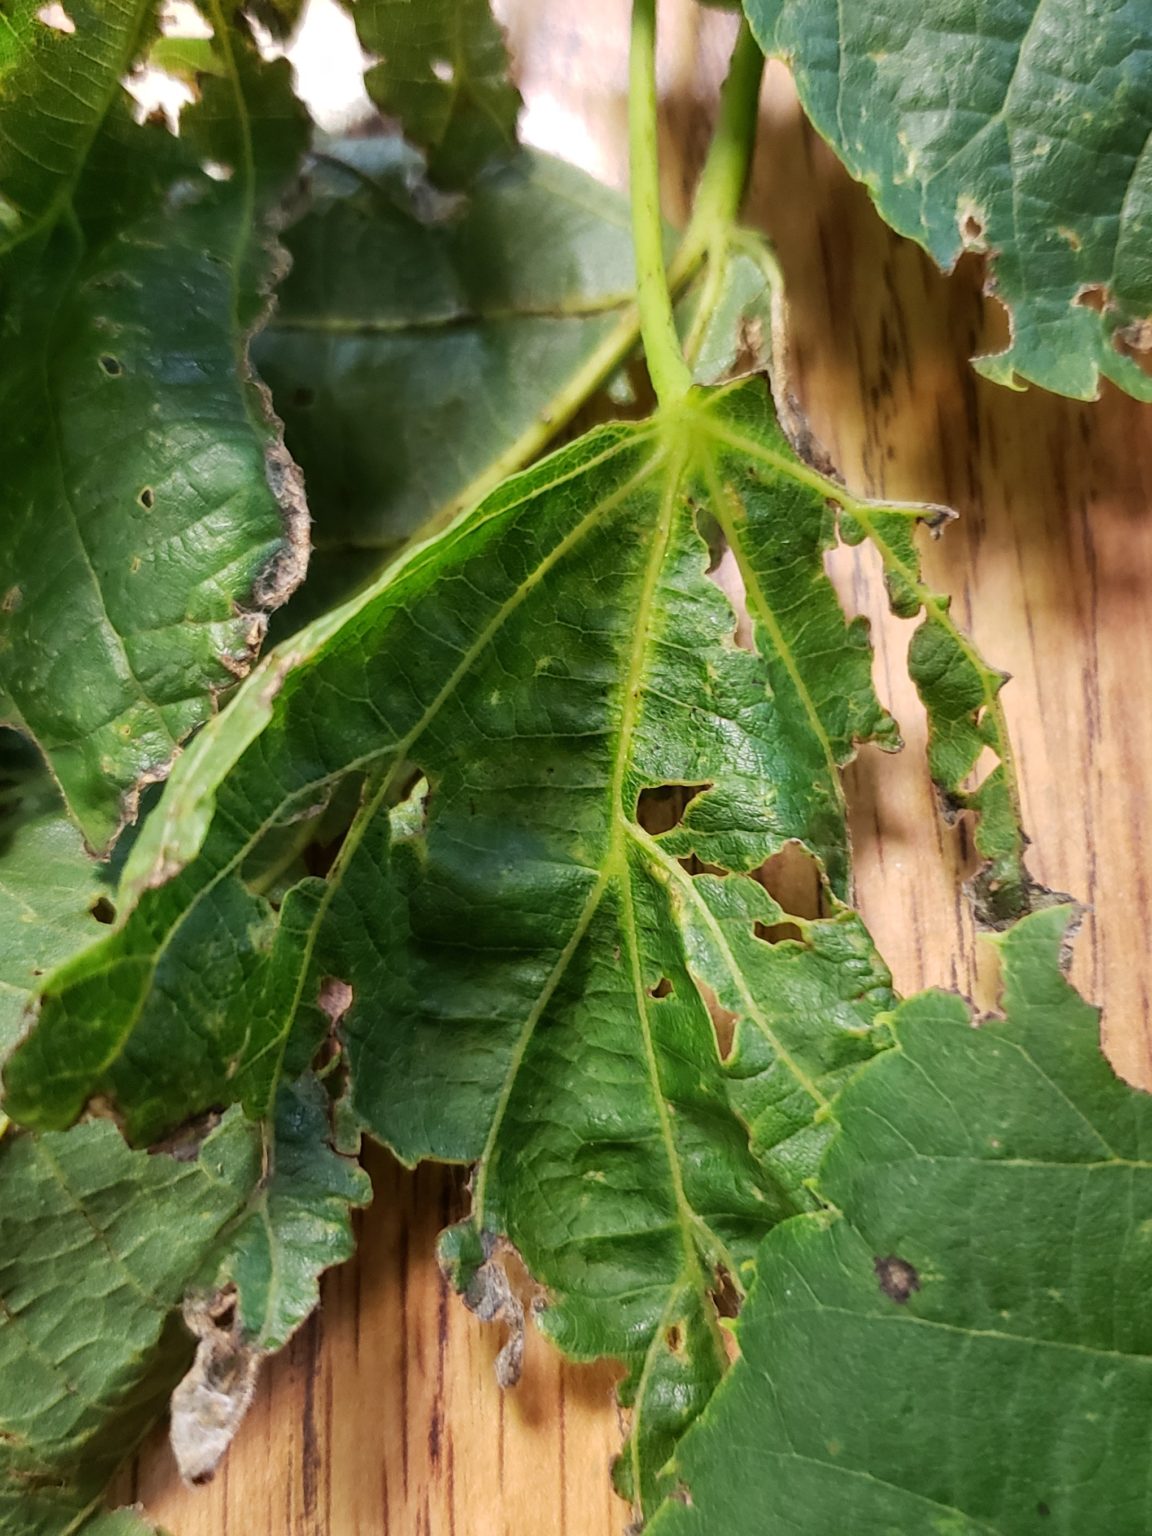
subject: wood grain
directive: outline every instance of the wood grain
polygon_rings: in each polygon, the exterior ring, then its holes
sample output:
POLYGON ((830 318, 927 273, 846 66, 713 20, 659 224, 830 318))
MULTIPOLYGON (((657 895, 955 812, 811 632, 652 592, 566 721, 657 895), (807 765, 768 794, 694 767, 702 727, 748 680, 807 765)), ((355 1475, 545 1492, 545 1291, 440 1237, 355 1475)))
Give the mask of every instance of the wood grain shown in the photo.
MULTIPOLYGON (((914 247, 895 238, 799 117, 785 71, 770 67, 750 213, 774 238, 791 293, 795 381, 814 430, 855 490, 950 503, 962 517, 927 553, 928 570, 988 657, 1014 674, 1005 696, 1019 760, 1035 875, 1089 904, 1073 979, 1105 1008, 1105 1044, 1114 1063, 1130 1079, 1152 1086, 1152 970, 1147 939, 1152 919, 1147 817, 1152 798, 1152 412, 1109 389, 1095 405, 1003 390, 979 380, 967 358, 1004 342, 1005 317, 981 292, 982 271, 970 258, 946 278, 914 247)), ((608 1488, 608 1465, 620 1438, 609 1367, 568 1367, 533 1337, 522 1386, 502 1397, 491 1370, 498 1342, 445 1293, 433 1259, 435 1232, 464 1209, 460 1172, 425 1168, 411 1175, 374 1153, 375 1204, 361 1222, 358 1259, 326 1280, 322 1311, 269 1369, 224 1473, 207 1490, 182 1490, 159 1435, 120 1485, 178 1536, 619 1536, 627 1514, 608 1488)), ((965 827, 943 828, 925 774, 923 717, 903 670, 910 625, 887 619, 874 562, 839 551, 833 565, 847 604, 875 621, 878 687, 903 724, 908 749, 895 759, 867 749, 849 771, 861 907, 904 990, 932 982, 978 990, 977 946, 958 882, 971 865, 965 827)), ((504 7, 520 59, 530 136, 622 185, 627 0, 509 0, 504 7)), ((667 118, 665 177, 670 211, 680 208, 706 136, 710 100, 732 30, 732 18, 665 0, 661 59, 667 118)))

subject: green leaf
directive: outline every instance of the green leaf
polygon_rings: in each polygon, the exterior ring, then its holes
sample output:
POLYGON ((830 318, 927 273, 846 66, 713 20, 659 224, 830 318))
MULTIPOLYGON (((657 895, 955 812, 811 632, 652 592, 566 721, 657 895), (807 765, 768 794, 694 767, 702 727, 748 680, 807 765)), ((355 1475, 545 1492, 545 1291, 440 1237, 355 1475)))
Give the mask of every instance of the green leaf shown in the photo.
POLYGON ((100 935, 99 921, 112 916, 115 885, 109 866, 96 864, 86 854, 79 834, 63 812, 58 791, 36 758, 34 750, 11 732, 0 732, 0 932, 5 936, 0 951, 0 1059, 6 1054, 18 1036, 24 1010, 43 976, 71 954, 100 935))
POLYGON ((114 1512, 101 1514, 81 1528, 84 1536, 165 1536, 164 1532, 145 1519, 135 1509, 122 1509, 114 1512))
POLYGON ((191 1354, 190 1340, 173 1315, 181 1297, 259 1176, 258 1146, 250 1128, 234 1113, 204 1142, 194 1162, 130 1151, 108 1121, 92 1122, 62 1135, 9 1134, 0 1141, 0 1376, 6 1385, 0 1412, 0 1531, 13 1536, 62 1536, 100 1501, 105 1483, 158 1413, 191 1354))
POLYGON ((313 171, 313 207, 283 237, 293 261, 270 324, 257 340, 253 355, 285 423, 287 444, 306 476, 314 528, 313 568, 299 602, 316 607, 361 586, 411 535, 435 531, 535 455, 636 335, 632 250, 626 206, 616 195, 563 162, 527 152, 476 179, 465 201, 449 214, 410 189, 419 161, 398 140, 343 141, 313 171))
POLYGON ((5 9, 0 41, 0 252, 50 225, 64 211, 105 118, 121 94, 120 80, 129 70, 152 28, 156 0, 71 0, 58 21, 39 0, 17 0, 5 9))
POLYGON ((839 1130, 820 1173, 819 1192, 833 1207, 781 1225, 761 1247, 756 1282, 736 1328, 742 1357, 676 1459, 683 1502, 669 1504, 652 1526, 653 1536, 781 1531, 818 1536, 842 1527, 864 1536, 932 1530, 955 1536, 1071 1536, 1086 1530, 1140 1536, 1147 1530, 1147 1481, 1141 1457, 1152 1401, 1152 1163, 1152 1099, 1115 1078, 1100 1050, 1096 1014, 1063 979, 1061 954, 1071 909, 1032 914, 998 940, 1005 976, 1005 1015, 974 1022, 957 997, 932 992, 905 1002, 892 1021, 897 1046, 861 1070, 835 1102, 839 1130))
POLYGON ((509 76, 509 61, 503 36, 484 0, 356 0, 353 12, 360 40, 367 52, 380 60, 365 73, 367 91, 385 115, 398 119, 407 138, 426 152, 430 175, 442 185, 462 186, 488 161, 515 148, 520 97, 509 76))
POLYGON ((949 819, 966 810, 976 813, 974 843, 985 862, 972 883, 977 920, 987 927, 1003 927, 1051 898, 1034 883, 1024 862, 1028 839, 1023 830, 1014 757, 1000 694, 1008 675, 988 665, 950 616, 950 597, 932 591, 922 580, 914 537, 918 524, 925 523, 937 530, 953 515, 943 508, 903 507, 844 498, 840 532, 850 545, 868 538, 882 557, 892 611, 907 619, 923 612, 923 623, 914 633, 908 653, 908 669, 927 711, 929 768, 949 819), (966 788, 986 750, 997 760, 974 788, 966 788))
POLYGON ((1152 266, 1146 257, 1152 226, 1152 12, 1139 0, 1087 5, 1081 0, 919 0, 879 6, 838 4, 835 0, 744 0, 748 17, 762 46, 790 62, 806 112, 854 176, 866 183, 883 217, 901 233, 917 239, 946 270, 965 249, 987 251, 993 289, 1009 311, 1013 335, 1007 351, 975 360, 981 372, 1003 384, 1035 383, 1076 398, 1096 398, 1101 374, 1142 400, 1152 399, 1152 378, 1146 370, 1152 310, 1152 266))
POLYGON ((233 1231, 210 1283, 218 1290, 236 1287, 240 1323, 246 1346, 265 1354, 280 1349, 314 1309, 319 1297, 318 1279, 324 1270, 349 1258, 354 1250, 349 1209, 367 1204, 372 1195, 368 1177, 353 1160, 332 1146, 331 1106, 323 1085, 310 1074, 280 1087, 271 1132, 264 1141, 268 1173, 253 1192, 244 1215, 233 1231))
POLYGON ((872 690, 866 626, 845 623, 822 564, 835 530, 827 483, 792 458, 758 383, 691 397, 681 412, 598 430, 505 485, 440 540, 407 557, 374 592, 275 652, 181 763, 131 863, 135 908, 103 944, 66 964, 50 982, 37 1026, 7 1068, 9 1113, 40 1126, 67 1124, 94 1094, 115 1104, 133 1140, 148 1141, 195 1110, 241 1096, 254 1114, 315 1033, 319 1002, 334 978, 350 991, 343 1019, 354 1109, 404 1159, 479 1160, 470 1240, 453 1255, 459 1283, 490 1316, 502 1299, 491 1268, 501 1235, 513 1241, 550 1294, 543 1324, 573 1355, 615 1354, 627 1362, 638 1434, 621 1483, 647 1502, 672 1444, 717 1381, 724 1360, 710 1293, 723 1269, 738 1288, 758 1236, 802 1204, 823 1134, 812 1127, 844 1073, 884 1043, 877 1017, 893 1003, 887 975, 851 911, 840 769, 860 739, 896 740, 872 690), (293 886, 278 909, 249 881, 265 839, 313 813, 347 780, 362 785, 360 805, 327 874, 293 886), (795 841, 814 854, 825 916, 788 913, 751 874, 795 841), (747 590, 758 655, 735 644, 736 614, 707 573, 720 537, 731 547, 747 590), (733 1049, 719 1049, 708 1002, 734 1025, 733 1049), (660 831, 651 808, 679 795, 682 810, 660 831))
MULTIPOLYGON (((180 740, 212 713, 215 694, 245 671, 266 624, 264 610, 283 600, 303 574, 304 516, 295 474, 246 361, 247 337, 257 322, 274 265, 265 227, 302 147, 303 125, 290 93, 287 64, 263 68, 237 36, 217 28, 225 76, 205 81, 203 103, 185 113, 179 141, 155 124, 133 125, 120 91, 97 128, 54 225, 10 252, 0 271, 7 363, 0 381, 0 409, 6 425, 6 511, 0 543, 6 590, 0 608, 0 693, 7 696, 10 721, 37 739, 90 846, 104 849, 133 810, 139 783, 163 776, 180 740)), ((43 103, 46 116, 68 93, 43 103)))

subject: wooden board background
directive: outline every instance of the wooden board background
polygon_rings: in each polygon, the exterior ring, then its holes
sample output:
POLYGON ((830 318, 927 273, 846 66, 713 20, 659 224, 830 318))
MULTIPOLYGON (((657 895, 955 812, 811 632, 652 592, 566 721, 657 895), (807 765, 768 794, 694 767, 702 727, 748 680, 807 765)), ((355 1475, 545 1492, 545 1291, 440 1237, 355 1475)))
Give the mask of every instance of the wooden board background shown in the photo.
MULTIPOLYGON (((868 201, 799 119, 786 72, 769 68, 750 216, 774 237, 792 298, 795 379, 814 430, 855 490, 950 503, 962 517, 928 553, 928 568, 988 657, 1014 674, 1005 697, 1018 753, 1036 876, 1090 904, 1074 963, 1074 980, 1105 1008, 1105 1045, 1123 1074, 1152 1086, 1152 965, 1147 940, 1152 914, 1146 823, 1152 792, 1152 412, 1106 387, 1100 403, 1082 404, 987 385, 966 364, 972 354, 1004 342, 1004 314, 981 296, 981 267, 968 257, 950 278, 885 230, 868 201)), ((370 1157, 376 1203, 360 1222, 359 1258, 326 1281, 322 1310, 269 1369, 225 1469, 208 1489, 183 1490, 159 1433, 119 1485, 177 1536, 618 1536, 628 1512, 608 1491, 608 1466, 620 1439, 610 1368, 569 1368, 533 1337, 521 1386, 502 1397, 491 1370, 498 1343, 444 1291, 433 1258, 435 1232, 463 1211, 459 1174, 430 1168, 408 1175, 379 1154, 370 1157)), ((957 884, 968 863, 964 830, 941 827, 923 767, 923 718, 902 670, 910 625, 886 619, 875 564, 843 553, 835 561, 847 605, 875 619, 878 687, 903 724, 908 748, 895 760, 867 748, 850 771, 861 907, 904 990, 936 982, 973 990, 977 947, 957 884)), ((527 134, 621 186, 626 180, 624 139, 627 0, 505 0, 528 106, 527 134)), ((665 0, 661 10, 667 208, 679 211, 704 143, 713 91, 732 32, 732 17, 665 0)))

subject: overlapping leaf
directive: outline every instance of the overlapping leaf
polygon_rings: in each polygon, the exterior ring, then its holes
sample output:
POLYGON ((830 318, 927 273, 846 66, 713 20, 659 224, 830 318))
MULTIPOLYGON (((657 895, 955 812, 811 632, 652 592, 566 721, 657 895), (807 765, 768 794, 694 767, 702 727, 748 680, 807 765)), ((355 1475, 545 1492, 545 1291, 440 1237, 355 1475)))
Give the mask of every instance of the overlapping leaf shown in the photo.
POLYGON ((460 186, 492 158, 515 147, 520 97, 510 78, 508 56, 501 31, 486 0, 356 0, 352 10, 362 45, 378 62, 365 74, 366 89, 384 113, 399 120, 406 136, 426 152, 431 175, 443 185, 460 186))
POLYGON ((1147 256, 1152 226, 1152 18, 1143 0, 1098 5, 1076 0, 994 0, 982 6, 947 0, 882 5, 842 5, 833 0, 745 0, 745 9, 762 46, 791 63, 805 109, 853 175, 867 184, 883 216, 900 232, 918 239, 945 269, 967 248, 988 252, 993 283, 1011 316, 1012 340, 1006 352, 977 359, 979 370, 1003 383, 1033 382, 1076 398, 1095 398, 1101 374, 1141 399, 1152 399, 1152 379, 1144 367, 1152 343, 1152 269, 1147 256))
POLYGON ((677 1459, 683 1494, 652 1525, 653 1536, 781 1531, 818 1536, 842 1526, 865 1535, 929 1530, 976 1536, 1107 1531, 1110 1536, 1144 1536, 1150 1492, 1141 1451, 1152 1409, 1152 1099, 1116 1079, 1100 1052, 1096 1015, 1063 980, 1058 959, 1069 915, 1067 908, 1033 914, 999 941, 1006 977, 1005 1016, 973 1024, 960 999, 931 992, 905 1003, 892 1022, 898 1047, 860 1072, 834 1106, 841 1127, 820 1174, 819 1190, 837 1209, 800 1217, 771 1233, 758 1256, 758 1278, 737 1326, 742 1357, 677 1459))
POLYGON ((96 865, 84 852, 80 835, 64 813, 58 792, 35 757, 34 750, 12 732, 0 732, 0 969, 0 1060, 16 1040, 25 1008, 47 972, 100 934, 99 922, 113 917, 114 880, 108 865, 96 865))
POLYGON ((204 101, 186 113, 179 141, 155 124, 133 125, 118 81, 132 32, 125 7, 78 7, 74 35, 29 22, 52 39, 21 59, 6 87, 0 193, 23 212, 0 271, 6 362, 0 389, 5 445, 0 686, 9 720, 37 738, 90 845, 106 847, 132 806, 139 782, 164 775, 178 742, 211 713, 214 694, 246 669, 264 627, 263 610, 283 600, 301 576, 306 538, 299 492, 272 420, 247 370, 245 351, 273 266, 265 225, 301 150, 303 126, 284 67, 261 68, 237 33, 218 27, 221 74, 205 82, 204 101), (52 177, 35 175, 45 134, 53 136, 52 177), (120 18, 123 46, 104 48, 120 18))
POLYGON ((119 931, 60 971, 7 1075, 10 1112, 40 1126, 67 1124, 95 1094, 115 1103, 132 1138, 148 1141, 191 1112, 237 1097, 262 1113, 288 1056, 306 1058, 331 981, 350 989, 343 1018, 354 1108, 402 1158, 478 1159, 472 1253, 508 1235, 551 1294, 545 1325, 572 1354, 616 1353, 629 1363, 639 1432, 628 1484, 639 1498, 718 1376, 723 1360, 709 1293, 721 1268, 738 1279, 760 1233, 796 1206, 821 1141, 812 1124, 841 1075, 882 1043, 875 1017, 892 1003, 887 977, 851 911, 839 768, 860 738, 895 736, 872 692, 865 628, 845 623, 821 564, 835 527, 825 485, 792 461, 758 384, 691 399, 680 414, 599 430, 505 486, 446 537, 407 560, 377 592, 275 654, 179 770, 135 852, 129 882, 140 900, 119 931), (351 777, 362 800, 326 878, 307 877, 273 906, 258 886, 262 841, 311 814, 351 777), (826 871, 831 915, 777 930, 787 915, 750 873, 798 839, 826 871), (747 587, 759 655, 735 645, 735 613, 706 573, 719 533, 736 553, 747 587), (644 791, 688 785, 684 816, 663 834, 644 827, 644 791), (718 1047, 706 997, 733 1017, 736 1041, 727 1057, 718 1047), (196 834, 168 841, 165 802, 181 808, 196 834))
POLYGON ((419 162, 397 140, 346 141, 315 167, 313 206, 283 237, 293 259, 270 324, 257 340, 254 357, 286 425, 287 444, 306 475, 316 551, 302 602, 316 606, 363 584, 411 534, 436 530, 533 456, 636 334, 632 245, 623 200, 569 165, 528 151, 477 179, 462 205, 445 211, 410 190, 419 162))
MULTIPOLYGON (((0 1144, 0 1378, 5 1383, 0 1419, 0 1531, 13 1536, 64 1536, 99 1502, 111 1472, 128 1456, 192 1361, 192 1337, 178 1318, 182 1298, 199 1296, 236 1316, 207 1342, 218 1373, 213 1417, 181 1428, 181 1450, 209 1468, 221 1454, 243 1412, 262 1355, 281 1346, 315 1307, 319 1274, 352 1252, 349 1208, 368 1199, 367 1177, 332 1145, 331 1106, 322 1086, 308 1074, 282 1091, 276 1113, 266 1126, 249 1123, 235 1110, 201 1144, 182 1136, 172 1153, 132 1152, 109 1122, 95 1121, 62 1134, 10 1133, 0 1144), (243 1383, 225 1434, 217 1421, 226 1389, 222 1367, 243 1383)), ((205 1376, 203 1335, 194 1370, 205 1376)))
POLYGON ((106 1481, 155 1417, 191 1356, 191 1342, 173 1316, 181 1296, 242 1206, 260 1171, 258 1141, 235 1113, 205 1142, 194 1162, 129 1151, 113 1125, 99 1121, 62 1135, 11 1134, 0 1141, 0 1373, 4 1388, 0 1417, 0 1529, 8 1536, 58 1536, 79 1526, 85 1512, 99 1505, 106 1481))

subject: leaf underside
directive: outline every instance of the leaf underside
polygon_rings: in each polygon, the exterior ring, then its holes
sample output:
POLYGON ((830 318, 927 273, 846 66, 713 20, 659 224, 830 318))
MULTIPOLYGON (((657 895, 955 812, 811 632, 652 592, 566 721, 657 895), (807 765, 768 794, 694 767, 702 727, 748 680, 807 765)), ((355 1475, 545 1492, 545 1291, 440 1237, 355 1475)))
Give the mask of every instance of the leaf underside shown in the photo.
POLYGON ((745 0, 746 13, 763 48, 791 64, 805 111, 853 175, 867 185, 882 215, 898 231, 919 241, 945 270, 967 249, 988 253, 991 284, 1009 312, 1013 336, 1006 352, 975 359, 980 372, 1005 385, 1033 383, 1076 398, 1096 398, 1101 375, 1142 400, 1152 399, 1152 261, 1152 14, 1143 0, 1088 5, 1082 0, 1000 0, 980 5, 961 0, 917 0, 916 4, 844 5, 832 0, 745 0))
POLYGON ((118 931, 59 970, 6 1074, 11 1113, 30 1125, 67 1125, 95 1095, 115 1104, 132 1140, 150 1141, 196 1111, 236 1098, 265 1115, 282 1077, 306 1063, 328 1029, 320 999, 334 978, 351 992, 342 1020, 355 1111, 402 1159, 480 1160, 472 1227, 482 1242, 507 1235, 552 1295, 543 1325, 574 1355, 617 1354, 630 1365, 637 1448, 625 1482, 646 1501, 675 1438, 717 1381, 724 1360, 710 1294, 724 1270, 738 1287, 758 1237, 799 1206, 826 1133, 813 1123, 842 1077, 884 1042, 877 1016, 894 1004, 886 972, 849 908, 846 832, 838 770, 860 739, 895 736, 872 691, 865 626, 845 623, 821 562, 835 531, 828 486, 792 460, 758 383, 694 397, 681 418, 602 428, 506 485, 442 540, 407 559, 375 595, 288 643, 278 694, 253 729, 244 702, 269 694, 261 673, 212 728, 217 750, 182 762, 165 798, 187 805, 204 770, 203 848, 180 872, 146 830, 132 857, 139 902, 118 931), (268 848, 322 811, 352 782, 352 821, 326 878, 304 876, 270 901, 262 887, 268 848), (786 913, 754 873, 793 843, 814 855, 825 915, 786 913), (707 574, 721 539, 734 551, 747 585, 758 655, 736 646, 734 611, 707 574), (687 803, 673 826, 649 831, 642 806, 673 785, 687 803), (732 1048, 719 1047, 708 1002, 731 1022, 732 1048), (240 736, 238 759, 221 780, 231 730, 240 736))

